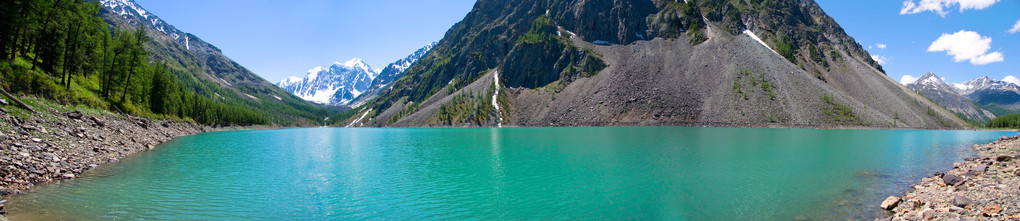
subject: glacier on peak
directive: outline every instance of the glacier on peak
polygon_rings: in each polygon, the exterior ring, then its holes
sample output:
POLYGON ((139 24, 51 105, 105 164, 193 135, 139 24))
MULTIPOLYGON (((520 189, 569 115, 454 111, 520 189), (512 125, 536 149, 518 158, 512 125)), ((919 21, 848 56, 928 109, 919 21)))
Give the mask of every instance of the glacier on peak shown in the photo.
POLYGON ((409 68, 435 46, 434 42, 420 49, 407 57, 392 63, 381 69, 374 69, 361 58, 354 58, 344 62, 334 62, 329 68, 319 67, 311 68, 304 77, 289 77, 277 83, 277 86, 301 98, 321 104, 336 105, 351 105, 356 99, 361 103, 365 100, 361 97, 373 97, 398 78, 409 68))
POLYGON ((335 104, 330 100, 333 100, 334 95, 341 92, 359 94, 363 91, 367 90, 373 80, 377 74, 373 69, 360 58, 355 58, 345 62, 334 62, 331 66, 327 68, 320 66, 315 67, 309 70, 303 78, 295 77, 288 77, 276 85, 303 99, 322 104, 335 104))

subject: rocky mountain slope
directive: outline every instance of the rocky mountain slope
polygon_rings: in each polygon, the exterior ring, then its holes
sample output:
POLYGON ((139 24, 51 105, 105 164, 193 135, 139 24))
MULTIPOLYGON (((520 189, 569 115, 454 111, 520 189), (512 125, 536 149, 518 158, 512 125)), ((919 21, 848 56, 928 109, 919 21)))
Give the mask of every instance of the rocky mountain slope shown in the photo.
POLYGON ((945 83, 940 77, 930 72, 917 79, 915 82, 905 85, 908 87, 927 97, 933 101, 954 112, 963 115, 968 118, 978 122, 986 122, 989 120, 994 119, 996 115, 980 106, 969 98, 960 95, 961 89, 967 89, 969 85, 957 84, 952 85, 945 83))
POLYGON ((610 1, 552 0, 524 0, 508 1, 480 0, 463 20, 450 29, 434 50, 410 69, 377 99, 351 112, 337 116, 336 125, 367 126, 498 126, 649 125, 767 125, 836 127, 843 126, 939 128, 958 128, 967 124, 953 114, 888 78, 877 63, 812 0, 744 1, 711 1, 619 0, 610 1))
POLYGON ((357 58, 351 60, 344 63, 335 63, 329 68, 316 67, 312 69, 303 77, 290 77, 278 83, 277 86, 306 100, 322 104, 333 105, 342 105, 359 106, 369 99, 373 98, 383 89, 387 87, 398 78, 411 66, 431 50, 435 43, 431 43, 404 58, 387 65, 383 70, 374 70, 362 60, 357 58))
POLYGON ((178 80, 197 93, 221 103, 243 107, 247 109, 261 112, 272 117, 275 122, 288 124, 293 123, 319 125, 322 119, 333 111, 303 100, 275 86, 222 54, 219 49, 194 35, 182 31, 167 23, 148 11, 132 0, 101 0, 100 3, 103 7, 100 14, 110 27, 131 30, 141 27, 145 28, 150 39, 144 46, 150 53, 150 62, 165 63, 177 73, 178 80))

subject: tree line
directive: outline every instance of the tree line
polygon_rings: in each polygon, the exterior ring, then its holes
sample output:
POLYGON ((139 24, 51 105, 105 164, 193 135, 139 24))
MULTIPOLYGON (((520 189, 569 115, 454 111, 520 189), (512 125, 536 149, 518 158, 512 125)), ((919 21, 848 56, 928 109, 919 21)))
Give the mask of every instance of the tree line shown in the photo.
POLYGON ((99 14, 102 7, 96 0, 0 0, 0 67, 1 85, 10 91, 44 96, 61 102, 84 105, 144 116, 183 119, 211 125, 246 125, 270 123, 268 114, 217 102, 212 95, 204 96, 188 89, 178 78, 183 75, 183 70, 168 67, 163 61, 152 61, 144 45, 151 40, 143 27, 139 25, 135 30, 110 27, 99 14))

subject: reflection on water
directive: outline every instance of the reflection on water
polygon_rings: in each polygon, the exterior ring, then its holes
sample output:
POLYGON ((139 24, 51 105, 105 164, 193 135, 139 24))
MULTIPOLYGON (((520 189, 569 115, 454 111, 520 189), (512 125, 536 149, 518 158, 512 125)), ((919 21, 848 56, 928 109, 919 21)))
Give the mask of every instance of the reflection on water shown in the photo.
POLYGON ((76 180, 37 188, 35 193, 10 197, 9 210, 11 219, 192 219, 196 220, 243 219, 498 219, 547 218, 781 220, 799 219, 866 219, 884 215, 876 206, 885 196, 900 194, 925 175, 951 167, 952 162, 974 154, 968 145, 987 142, 1012 133, 963 131, 769 129, 734 128, 624 127, 620 128, 476 128, 454 129, 367 129, 319 128, 209 133, 176 139, 157 149, 91 170, 76 180))

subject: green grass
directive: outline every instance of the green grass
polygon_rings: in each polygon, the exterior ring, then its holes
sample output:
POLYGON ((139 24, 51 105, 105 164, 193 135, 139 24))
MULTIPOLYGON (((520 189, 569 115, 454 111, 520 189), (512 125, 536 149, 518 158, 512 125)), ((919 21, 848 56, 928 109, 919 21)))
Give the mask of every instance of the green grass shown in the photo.
POLYGON ((822 99, 826 105, 823 109, 823 112, 828 116, 835 122, 844 123, 861 123, 860 119, 854 114, 852 107, 848 106, 836 101, 835 97, 829 94, 823 94, 822 99))

